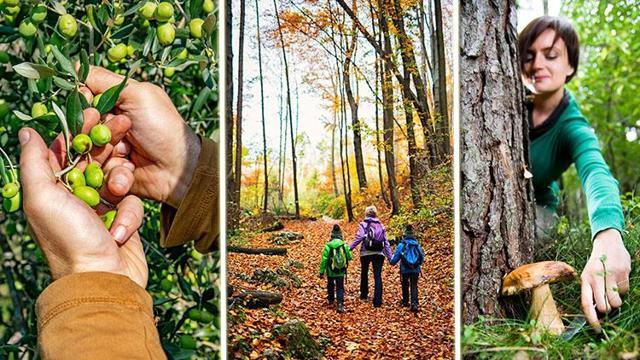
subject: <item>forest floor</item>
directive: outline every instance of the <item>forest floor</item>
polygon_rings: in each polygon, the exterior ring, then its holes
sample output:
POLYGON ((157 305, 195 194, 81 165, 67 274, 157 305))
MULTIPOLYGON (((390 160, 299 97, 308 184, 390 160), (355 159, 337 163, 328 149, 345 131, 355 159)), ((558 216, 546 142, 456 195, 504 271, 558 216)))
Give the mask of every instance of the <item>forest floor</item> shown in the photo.
MULTIPOLYGON (((451 230, 433 229, 422 235, 421 241, 426 257, 419 283, 419 313, 411 313, 408 308, 400 307, 401 295, 399 265, 392 267, 386 260, 383 269, 383 306, 377 309, 372 306, 373 285, 372 270, 369 271, 369 301, 359 300, 360 262, 356 250, 349 266, 345 291, 345 313, 337 313, 334 307, 326 303, 326 279, 318 276, 322 250, 329 237, 333 221, 292 220, 284 222, 285 231, 300 232, 305 238, 288 245, 275 245, 268 239, 274 233, 254 233, 252 238, 241 240, 235 244, 250 247, 264 247, 285 246, 288 251, 287 256, 270 256, 227 253, 227 283, 237 288, 267 290, 282 293, 282 304, 263 309, 248 309, 241 306, 230 306, 228 334, 229 354, 237 358, 280 358, 287 354, 288 339, 275 335, 274 327, 291 319, 302 319, 308 327, 310 335, 321 345, 324 357, 330 359, 355 358, 379 359, 452 358, 454 339, 453 243, 451 230), (254 281, 256 269, 289 270, 294 275, 288 275, 293 287, 254 281), (295 286, 296 277, 301 281, 295 286)), ((359 223, 340 222, 346 242, 353 240, 359 223)))

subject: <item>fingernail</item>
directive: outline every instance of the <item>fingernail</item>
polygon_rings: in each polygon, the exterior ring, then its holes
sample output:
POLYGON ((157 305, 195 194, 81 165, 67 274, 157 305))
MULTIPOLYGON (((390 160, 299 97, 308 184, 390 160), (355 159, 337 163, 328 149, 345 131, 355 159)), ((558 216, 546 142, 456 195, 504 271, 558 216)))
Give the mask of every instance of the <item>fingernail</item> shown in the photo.
POLYGON ((118 143, 115 147, 115 152, 119 155, 126 155, 127 153, 127 146, 123 143, 118 143))
POLYGON ((29 141, 30 137, 30 132, 26 129, 21 129, 18 135, 20 144, 23 145, 24 145, 29 141))
POLYGON ((126 187, 128 182, 127 178, 125 176, 119 175, 115 175, 112 180, 113 183, 119 185, 123 187, 126 187))
POLYGON ((125 239, 124 239, 126 232, 126 228, 122 225, 120 225, 114 230, 113 235, 113 236, 116 242, 120 244, 124 242, 125 239))

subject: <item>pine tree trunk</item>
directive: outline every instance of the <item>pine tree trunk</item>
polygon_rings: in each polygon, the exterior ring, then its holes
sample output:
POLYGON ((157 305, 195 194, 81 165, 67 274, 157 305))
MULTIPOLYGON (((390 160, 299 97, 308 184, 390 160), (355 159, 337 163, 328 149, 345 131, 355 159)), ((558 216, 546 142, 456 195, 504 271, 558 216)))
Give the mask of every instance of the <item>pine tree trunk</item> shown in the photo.
POLYGON ((502 316, 508 311, 510 302, 499 298, 502 277, 516 267, 531 262, 534 234, 534 202, 531 182, 524 177, 528 159, 527 123, 523 101, 523 91, 517 57, 515 2, 476 2, 466 1, 461 4, 460 18, 461 48, 460 74, 461 152, 461 235, 463 274, 462 292, 463 322, 468 323, 475 321, 479 315, 502 316))

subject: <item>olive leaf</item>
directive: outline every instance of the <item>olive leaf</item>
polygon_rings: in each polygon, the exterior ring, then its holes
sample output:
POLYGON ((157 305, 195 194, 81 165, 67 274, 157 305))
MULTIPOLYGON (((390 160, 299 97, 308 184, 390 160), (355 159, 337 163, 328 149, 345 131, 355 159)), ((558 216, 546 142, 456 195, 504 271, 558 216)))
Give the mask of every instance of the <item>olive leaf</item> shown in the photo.
POLYGON ((100 98, 96 107, 100 114, 103 115, 110 111, 116 104, 120 94, 126 85, 129 75, 127 75, 120 84, 112 87, 105 91, 100 98))
POLYGON ((6 170, 4 161, 3 157, 0 156, 0 175, 5 185, 6 184, 11 182, 6 170))
POLYGON ((149 32, 146 38, 145 39, 142 54, 145 58, 147 55, 152 47, 154 42, 155 42, 156 37, 154 32, 149 32))
POLYGON ((145 1, 138 1, 135 6, 130 7, 125 13, 124 11, 123 17, 127 18, 126 17, 135 13, 147 2, 145 1))
POLYGON ((54 0, 53 5, 54 12, 58 13, 59 15, 63 15, 67 14, 67 12, 64 6, 59 2, 54 0))
POLYGON ((83 50, 82 48, 80 55, 80 68, 78 73, 79 79, 83 84, 86 80, 90 70, 90 63, 88 55, 84 48, 83 50))
POLYGON ((113 39, 122 39, 128 37, 135 29, 135 28, 134 24, 128 24, 115 31, 111 37, 113 39))
POLYGON ((75 88, 67 98, 66 105, 66 114, 69 127, 72 135, 75 136, 81 131, 84 120, 83 119, 83 111, 79 92, 75 88))
POLYGON ((72 83, 62 78, 55 76, 53 78, 53 82, 59 87, 65 90, 72 90, 76 88, 75 84, 72 83))
POLYGON ((58 62, 61 68, 68 74, 72 76, 77 80, 78 78, 77 73, 76 75, 75 69, 72 63, 57 47, 58 46, 52 46, 52 52, 54 56, 58 62))
POLYGON ((216 27, 217 20, 215 15, 211 14, 212 15, 207 16, 203 24, 202 29, 204 33, 205 38, 209 38, 216 27))
POLYGON ((208 98, 211 91, 208 87, 204 87, 200 92, 193 104, 193 108, 191 109, 190 113, 193 114, 197 113, 208 98))
POLYGON ((45 65, 26 62, 23 63, 13 66, 14 71, 25 78, 37 80, 46 78, 58 73, 53 69, 45 65))
POLYGON ((17 110, 14 110, 13 112, 15 116, 19 119, 23 121, 28 121, 32 120, 32 117, 29 115, 21 112, 17 110))
POLYGON ((59 120, 61 125, 62 129, 63 136, 65 140, 65 148, 67 155, 68 160, 72 162, 71 155, 70 136, 69 129, 65 115, 57 104, 54 101, 52 104, 53 109, 59 120))

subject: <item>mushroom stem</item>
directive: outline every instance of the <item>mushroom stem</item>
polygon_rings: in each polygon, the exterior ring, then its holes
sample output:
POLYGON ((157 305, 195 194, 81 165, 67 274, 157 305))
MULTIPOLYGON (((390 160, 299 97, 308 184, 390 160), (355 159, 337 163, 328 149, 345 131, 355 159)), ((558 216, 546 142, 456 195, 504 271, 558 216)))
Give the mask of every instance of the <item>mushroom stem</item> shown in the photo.
POLYGON ((563 333, 565 329, 559 314, 548 283, 535 288, 532 291, 532 301, 530 309, 530 314, 531 318, 537 321, 537 326, 545 329, 549 332, 555 335, 559 335, 563 333))

